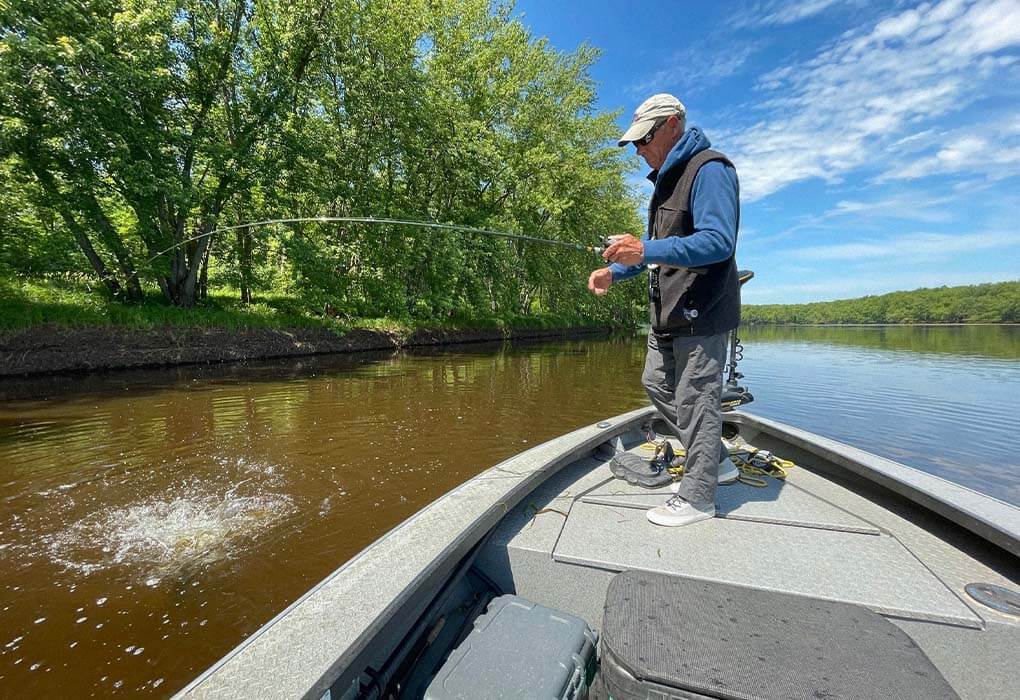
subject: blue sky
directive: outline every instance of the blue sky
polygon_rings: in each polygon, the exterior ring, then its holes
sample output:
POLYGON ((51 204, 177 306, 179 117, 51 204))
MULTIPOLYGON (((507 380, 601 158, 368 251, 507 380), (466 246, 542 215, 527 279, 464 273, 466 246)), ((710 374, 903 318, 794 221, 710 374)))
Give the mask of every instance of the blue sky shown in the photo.
MULTIPOLYGON (((622 131, 638 103, 655 92, 671 92, 687 105, 688 125, 697 125, 736 163, 741 182, 742 217, 737 264, 757 273, 742 295, 746 303, 790 303, 847 298, 897 290, 1020 279, 1020 0, 948 0, 928 3, 856 0, 761 0, 717 3, 518 0, 513 14, 556 49, 568 53, 585 41, 604 52, 593 70, 601 111, 622 111, 618 121, 622 131)), ((628 148, 634 186, 647 193, 644 164, 628 148)))

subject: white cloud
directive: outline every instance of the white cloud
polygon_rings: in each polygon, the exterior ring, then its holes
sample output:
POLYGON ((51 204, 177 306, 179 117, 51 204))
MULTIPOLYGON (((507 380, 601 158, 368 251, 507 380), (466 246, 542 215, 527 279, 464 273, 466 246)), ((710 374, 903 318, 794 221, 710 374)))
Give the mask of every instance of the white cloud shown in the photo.
POLYGON ((867 240, 844 244, 811 246, 789 251, 784 255, 795 261, 849 261, 854 262, 878 259, 887 261, 892 264, 899 265, 950 258, 961 254, 983 250, 998 249, 1009 249, 1020 244, 1020 233, 1008 232, 988 232, 973 234, 914 233, 882 240, 867 240))
POLYGON ((847 199, 838 201, 834 206, 821 214, 797 217, 792 224, 784 225, 780 231, 769 234, 761 234, 750 241, 741 233, 741 240, 746 251, 748 243, 763 252, 767 246, 802 237, 805 233, 814 236, 826 231, 837 231, 842 236, 852 230, 856 236, 869 230, 882 230, 888 227, 890 220, 917 222, 925 224, 946 224, 958 219, 964 208, 962 202, 973 195, 975 184, 968 190, 952 191, 949 195, 934 194, 928 191, 904 190, 879 199, 865 200, 847 199))
POLYGON ((913 179, 935 175, 966 172, 982 172, 990 179, 999 179, 1016 175, 1020 164, 1020 134, 986 124, 985 131, 989 137, 973 135, 965 131, 951 134, 942 139, 943 145, 929 155, 913 159, 898 167, 890 169, 878 178, 878 182, 894 180, 913 179))
MULTIPOLYGON (((888 163, 890 146, 911 147, 912 140, 920 140, 946 115, 965 111, 995 81, 1015 80, 1016 57, 995 52, 1020 46, 1020 0, 946 0, 935 5, 923 4, 876 21, 873 26, 850 31, 809 60, 776 69, 760 78, 758 90, 764 98, 752 107, 763 115, 753 126, 730 132, 719 139, 738 165, 745 199, 752 202, 798 181, 816 178, 836 184, 858 169, 888 163)), ((996 149, 976 136, 973 141, 946 143, 937 154, 903 165, 903 179, 924 175, 923 167, 940 172, 980 172, 988 161, 975 155, 993 153, 1000 164, 1012 165, 1019 156, 1013 146, 996 149)))
POLYGON ((1020 43, 1020 4, 1012 0, 998 0, 974 8, 961 18, 966 28, 955 37, 958 43, 957 48, 960 54, 967 54, 993 52, 1020 43))
POLYGON ((760 48, 753 44, 739 45, 729 42, 725 53, 721 56, 708 50, 707 45, 713 39, 707 39, 705 45, 699 45, 676 52, 667 61, 667 67, 658 71, 648 78, 631 86, 628 92, 637 100, 642 100, 656 92, 671 91, 679 95, 684 102, 693 94, 700 92, 737 73, 760 48))
POLYGON ((862 4, 858 2, 849 3, 839 0, 799 0, 795 2, 771 0, 773 1, 757 3, 747 11, 738 15, 733 19, 732 24, 738 28, 754 26, 765 26, 788 25, 812 17, 821 13, 835 5, 846 4, 862 4))
POLYGON ((816 227, 828 220, 843 217, 851 217, 858 221, 873 221, 879 219, 896 219, 934 223, 945 223, 953 220, 963 193, 958 192, 953 195, 934 195, 929 192, 908 190, 879 199, 866 201, 854 200, 841 200, 832 208, 820 216, 811 218, 798 224, 797 229, 816 227))

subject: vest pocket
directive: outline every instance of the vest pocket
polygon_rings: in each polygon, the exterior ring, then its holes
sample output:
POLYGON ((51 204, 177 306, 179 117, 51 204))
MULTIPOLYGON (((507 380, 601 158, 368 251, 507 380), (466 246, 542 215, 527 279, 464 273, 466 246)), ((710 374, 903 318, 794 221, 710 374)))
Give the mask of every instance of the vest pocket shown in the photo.
POLYGON ((655 218, 655 222, 653 230, 656 238, 661 239, 671 235, 682 235, 683 210, 663 205, 656 210, 655 218))
POLYGON ((685 316, 684 312, 689 306, 687 299, 688 292, 696 280, 696 275, 688 270, 679 268, 658 268, 656 277, 658 298, 653 298, 651 310, 652 314, 651 321, 652 327, 657 330, 677 330, 687 328, 692 325, 692 318, 685 316))

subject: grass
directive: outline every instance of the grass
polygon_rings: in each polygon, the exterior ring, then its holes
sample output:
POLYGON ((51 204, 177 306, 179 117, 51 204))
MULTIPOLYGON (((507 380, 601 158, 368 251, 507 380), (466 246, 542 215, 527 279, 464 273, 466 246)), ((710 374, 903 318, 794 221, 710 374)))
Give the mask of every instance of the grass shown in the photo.
POLYGON ((241 305, 236 290, 224 290, 211 293, 208 299, 191 309, 183 309, 167 304, 158 291, 150 290, 140 303, 126 304, 112 298, 103 290, 90 287, 87 283, 72 279, 23 280, 15 279, 0 283, 0 328, 13 329, 52 324, 74 327, 91 326, 112 326, 141 329, 169 326, 216 327, 232 329, 247 328, 319 327, 334 325, 331 321, 305 311, 294 299, 281 295, 266 295, 249 305, 241 305))
POLYGON ((157 290, 148 290, 143 302, 127 304, 114 299, 103 289, 92 286, 84 279, 75 277, 58 277, 43 279, 14 278, 0 279, 0 329, 18 329, 50 324, 72 327, 109 326, 136 329, 148 329, 160 327, 193 327, 234 329, 261 328, 275 329, 325 327, 341 334, 354 328, 382 331, 403 335, 422 329, 549 329, 603 324, 593 321, 552 314, 466 317, 462 316, 443 321, 416 321, 387 318, 335 318, 321 314, 299 298, 284 294, 260 294, 250 305, 241 304, 237 289, 221 288, 210 292, 208 298, 189 310, 169 305, 157 290))

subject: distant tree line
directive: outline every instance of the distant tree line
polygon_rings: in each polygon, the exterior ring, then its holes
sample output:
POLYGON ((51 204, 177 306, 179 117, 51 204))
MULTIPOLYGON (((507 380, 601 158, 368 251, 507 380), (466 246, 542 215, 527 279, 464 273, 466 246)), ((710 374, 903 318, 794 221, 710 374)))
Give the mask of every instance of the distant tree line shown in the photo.
POLYGON ((597 114, 590 69, 598 53, 586 44, 566 55, 533 38, 507 7, 484 0, 92 0, 20 0, 0 5, 0 276, 87 273, 105 293, 130 302, 157 290, 167 303, 186 308, 200 302, 212 286, 234 289, 244 303, 262 291, 292 293, 327 314, 443 320, 462 315, 547 312, 632 321, 643 316, 640 284, 597 300, 585 290, 586 274, 599 260, 581 252, 484 236, 444 233, 429 229, 355 225, 280 225, 203 235, 245 221, 298 216, 367 216, 447 222, 589 244, 604 233, 641 230, 635 200, 626 183, 627 164, 613 144, 615 114, 597 114))
POLYGON ((1020 281, 952 287, 927 288, 852 299, 803 304, 743 305, 742 322, 752 324, 782 323, 813 324, 831 323, 836 324, 875 323, 903 324, 910 323, 1020 323, 1020 281))

